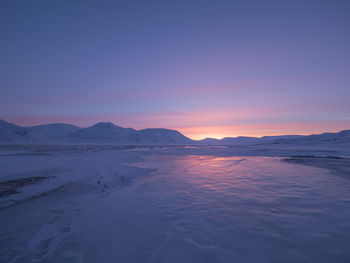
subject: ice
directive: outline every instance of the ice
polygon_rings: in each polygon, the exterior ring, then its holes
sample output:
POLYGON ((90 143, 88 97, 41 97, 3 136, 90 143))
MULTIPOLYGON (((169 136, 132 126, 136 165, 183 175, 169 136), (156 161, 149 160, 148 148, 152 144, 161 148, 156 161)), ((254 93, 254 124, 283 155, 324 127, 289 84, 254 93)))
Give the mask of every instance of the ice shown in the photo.
POLYGON ((12 201, 10 205, 6 202, 0 210, 0 262, 318 262, 347 262, 350 258, 348 247, 350 240, 350 182, 348 150, 339 146, 332 148, 317 147, 291 148, 289 152, 278 144, 267 149, 266 146, 238 147, 139 147, 55 146, 3 149, 0 156, 0 182, 16 178, 26 178, 41 173, 56 177, 18 188, 21 193, 8 196, 12 201), (327 158, 330 154, 344 158, 327 158), (290 159, 283 156, 299 155, 290 159))

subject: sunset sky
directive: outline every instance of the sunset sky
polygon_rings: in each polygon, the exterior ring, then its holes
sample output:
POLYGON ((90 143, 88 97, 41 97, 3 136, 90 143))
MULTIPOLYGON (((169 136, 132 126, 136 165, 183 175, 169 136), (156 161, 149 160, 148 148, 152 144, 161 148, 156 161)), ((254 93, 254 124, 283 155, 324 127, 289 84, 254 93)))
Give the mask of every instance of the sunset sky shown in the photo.
POLYGON ((175 129, 194 139, 209 137, 254 136, 285 134, 307 134, 350 129, 350 1, 323 0, 229 1, 76 1, 72 0, 52 1, 31 1, 3 0, 0 4, 0 119, 22 125, 64 122, 86 127, 100 121, 110 121, 117 125, 136 129, 161 127, 175 129))

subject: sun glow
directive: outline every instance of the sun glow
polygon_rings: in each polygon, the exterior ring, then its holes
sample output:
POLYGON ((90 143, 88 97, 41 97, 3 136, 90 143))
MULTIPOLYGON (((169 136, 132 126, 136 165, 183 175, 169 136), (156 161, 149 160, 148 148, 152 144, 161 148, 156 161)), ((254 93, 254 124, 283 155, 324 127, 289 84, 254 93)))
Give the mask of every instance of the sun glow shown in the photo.
POLYGON ((295 122, 293 123, 284 123, 266 124, 256 125, 252 124, 240 125, 214 126, 206 126, 184 127, 175 128, 186 136, 192 139, 197 140, 208 138, 221 139, 227 137, 236 137, 240 136, 257 137, 267 136, 288 135, 298 134, 302 135, 319 134, 325 132, 338 132, 349 128, 349 122, 344 122, 339 125, 339 122, 307 122, 309 123, 301 122, 295 122))

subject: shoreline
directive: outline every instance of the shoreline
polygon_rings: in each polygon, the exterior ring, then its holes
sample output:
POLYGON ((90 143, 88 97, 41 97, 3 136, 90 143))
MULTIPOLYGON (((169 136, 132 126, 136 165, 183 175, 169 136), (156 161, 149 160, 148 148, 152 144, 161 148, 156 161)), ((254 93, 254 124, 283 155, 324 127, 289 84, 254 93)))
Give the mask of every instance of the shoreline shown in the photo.
POLYGON ((282 161, 289 163, 303 165, 311 166, 319 168, 326 169, 333 173, 343 175, 349 175, 350 177, 350 158, 346 158, 334 156, 324 156, 326 157, 315 156, 309 155, 311 156, 293 156, 282 159, 282 161))

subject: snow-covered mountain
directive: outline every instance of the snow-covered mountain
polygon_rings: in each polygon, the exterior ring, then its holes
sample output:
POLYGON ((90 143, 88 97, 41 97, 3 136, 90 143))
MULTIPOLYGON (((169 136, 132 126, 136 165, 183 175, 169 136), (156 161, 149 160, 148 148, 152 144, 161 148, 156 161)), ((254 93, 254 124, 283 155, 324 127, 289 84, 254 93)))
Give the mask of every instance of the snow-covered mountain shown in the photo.
POLYGON ((60 138, 65 137, 74 132, 80 129, 78 126, 76 126, 68 124, 63 124, 59 123, 57 124, 49 124, 36 126, 28 127, 29 132, 33 134, 39 134, 43 135, 48 138, 60 138))
POLYGON ((207 138, 200 141, 199 140, 199 144, 206 145, 246 145, 259 144, 274 143, 277 141, 287 139, 293 139, 302 138, 305 136, 299 135, 282 135, 280 136, 266 136, 258 138, 259 137, 248 137, 244 136, 234 137, 226 137, 222 139, 219 139, 207 138))
POLYGON ((25 128, 28 130, 27 137, 34 142, 41 143, 46 142, 48 143, 63 140, 68 136, 74 132, 80 129, 78 126, 73 126, 75 125, 56 123, 58 124, 49 124, 30 127, 25 128))
POLYGON ((163 129, 145 129, 138 131, 138 132, 140 136, 140 140, 147 143, 148 144, 192 144, 193 140, 190 139, 179 132, 175 130, 163 129))
POLYGON ((336 133, 326 133, 315 135, 287 135, 275 136, 253 137, 245 137, 241 136, 232 138, 233 137, 227 137, 219 140, 217 139, 207 138, 197 142, 197 144, 202 145, 242 145, 265 144, 302 144, 307 145, 318 144, 326 144, 333 143, 342 144, 346 143, 350 145, 350 130, 346 130, 336 133))
POLYGON ((260 138, 252 137, 237 137, 233 138, 229 137, 221 139, 208 138, 198 141, 194 141, 175 130, 163 129, 151 129, 135 130, 131 128, 124 128, 109 122, 101 122, 87 128, 82 128, 68 124, 49 124, 30 127, 23 127, 1 120, 0 121, 0 144, 101 144, 124 145, 229 145, 277 144, 298 144, 303 145, 326 144, 343 144, 350 145, 350 130, 346 130, 336 133, 325 133, 317 135, 311 135, 305 136, 299 135, 265 136, 260 138))
POLYGON ((108 122, 101 122, 87 128, 82 128, 73 133, 69 135, 69 139, 71 142, 86 143, 100 143, 104 144, 108 143, 115 144, 136 144, 140 142, 138 134, 136 130, 129 128, 125 128, 117 126, 112 123, 108 122))
POLYGON ((315 135, 315 134, 307 136, 293 137, 277 138, 273 141, 276 143, 291 144, 298 144, 313 145, 318 144, 316 145, 323 144, 339 144, 350 143, 350 130, 344 130, 337 133, 326 133, 315 135))
POLYGON ((158 145, 184 145, 191 144, 194 142, 176 130, 162 129, 146 129, 138 131, 131 128, 124 128, 109 122, 101 122, 87 128, 80 128, 77 126, 66 124, 49 124, 30 127, 22 127, 0 120, 0 144, 104 144, 127 145, 158 145))
POLYGON ((28 130, 27 129, 2 120, 0 120, 0 142, 10 142, 21 141, 23 137, 26 137, 28 132, 28 130))
POLYGON ((59 142, 60 140, 64 140, 68 135, 81 128, 76 126, 67 124, 50 124, 28 127, 21 127, 11 123, 1 120, 0 121, 0 143, 5 144, 20 144, 51 143, 59 142))

